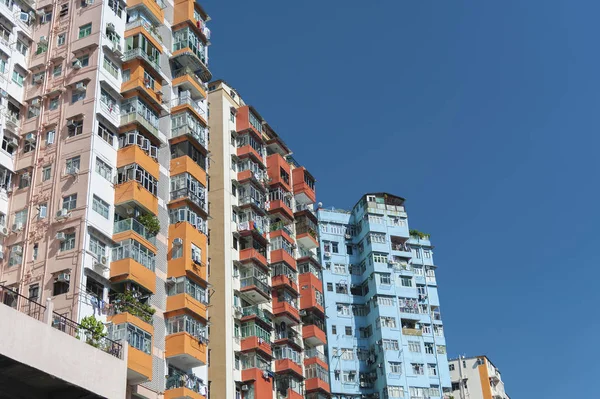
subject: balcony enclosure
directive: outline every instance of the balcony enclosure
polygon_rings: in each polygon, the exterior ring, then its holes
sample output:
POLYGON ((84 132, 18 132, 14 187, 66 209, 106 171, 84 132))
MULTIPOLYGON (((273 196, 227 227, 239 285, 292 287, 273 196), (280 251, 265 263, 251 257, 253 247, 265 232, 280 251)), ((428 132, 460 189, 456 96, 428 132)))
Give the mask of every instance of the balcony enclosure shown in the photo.
POLYGON ((170 180, 170 199, 173 200, 184 197, 188 198, 201 209, 206 212, 208 211, 206 199, 206 188, 196 179, 193 176, 186 172, 175 176, 172 176, 170 180))
POLYGON ((291 202, 292 195, 288 192, 278 186, 278 187, 269 191, 269 200, 272 201, 283 201, 283 202, 287 207, 291 209, 292 205, 292 200, 291 202))
POLYGON ((117 169, 117 184, 122 184, 129 181, 135 181, 139 183, 148 191, 155 196, 157 195, 157 189, 158 183, 157 179, 144 169, 140 166, 136 164, 133 164, 117 169))
POLYGON ((248 322, 242 323, 240 330, 241 338, 256 337, 267 343, 271 344, 271 334, 268 330, 257 324, 252 321, 248 322))
POLYGON ((322 274, 321 269, 310 262, 304 262, 299 264, 298 265, 298 270, 300 274, 309 273, 311 273, 320 280, 322 280, 322 274))
MULTIPOLYGON (((189 112, 179 112, 171 116, 171 136, 172 138, 185 135, 191 136, 202 146, 206 148, 208 131, 206 127, 193 115, 189 112)), ((176 98, 177 105, 181 105, 181 100, 176 98)))
POLYGON ((290 237, 293 236, 293 230, 290 223, 286 220, 282 220, 278 218, 276 219, 278 220, 271 222, 270 227, 270 231, 274 231, 281 230, 285 231, 290 237))
POLYGON ((155 271, 155 254, 149 249, 137 241, 130 239, 119 243, 114 248, 113 246, 111 260, 114 262, 123 259, 131 258, 151 271, 155 271))
POLYGON ((191 224, 195 228, 203 234, 207 234, 207 222, 197 213, 187 206, 180 207, 169 209, 169 220, 170 224, 176 224, 180 222, 186 222, 191 224))
POLYGON ((313 313, 301 317, 303 326, 304 325, 313 325, 317 326, 320 330, 325 331, 325 324, 322 318, 313 313))
POLYGON ((293 257, 294 255, 294 250, 292 244, 286 240, 283 236, 278 236, 272 239, 271 240, 271 246, 270 250, 272 251, 276 251, 277 250, 282 249, 291 256, 293 257))
POLYGON ((170 144, 171 154, 171 159, 173 159, 184 156, 188 156, 198 165, 204 170, 206 170, 207 164, 207 160, 206 155, 197 149, 193 144, 186 140, 175 144, 170 144))
POLYGON ((248 267, 242 267, 240 270, 240 287, 243 291, 244 289, 254 287, 260 291, 266 298, 270 297, 270 290, 268 274, 264 273, 261 269, 253 265, 248 267))
POLYGON ((264 234, 268 228, 269 224, 269 219, 265 217, 260 215, 252 209, 248 209, 243 212, 240 212, 237 217, 238 221, 238 227, 240 231, 249 230, 256 230, 260 234, 264 234))
POLYGON ((283 302, 287 303, 293 307, 293 308, 298 309, 298 298, 296 297, 287 290, 283 289, 279 289, 281 290, 277 290, 277 302, 281 303, 283 302))
POLYGON ((264 323, 268 325, 272 328, 272 322, 271 315, 260 307, 259 305, 253 305, 249 306, 244 306, 242 309, 242 317, 255 316, 264 323))
POLYGON ((201 63, 207 64, 206 47, 203 42, 190 27, 186 27, 184 28, 173 32, 173 52, 187 48, 188 48, 203 62, 201 63))
POLYGON ((170 318, 166 320, 167 328, 167 335, 176 333, 185 332, 189 334, 200 341, 206 342, 208 337, 205 324, 200 321, 188 315, 184 314, 170 318))
POLYGON ((181 388, 186 388, 203 396, 207 395, 207 386, 203 380, 192 373, 186 373, 170 365, 169 364, 168 374, 166 380, 166 390, 181 388))
POLYGON ((125 124, 134 121, 138 121, 155 136, 158 136, 159 120, 159 114, 152 108, 138 97, 133 97, 121 103, 121 124, 125 124))
POLYGON ((256 251, 261 255, 266 258, 266 246, 265 246, 260 242, 258 240, 254 239, 250 236, 246 237, 243 237, 239 239, 240 251, 242 251, 248 249, 252 249, 256 251))
POLYGON ((243 370, 254 368, 258 368, 258 369, 266 371, 270 371, 271 362, 267 360, 263 357, 259 355, 255 352, 250 353, 241 355, 241 366, 243 370))
POLYGON ((145 153, 156 161, 158 161, 158 147, 151 144, 151 141, 142 134, 135 130, 133 130, 119 135, 119 149, 125 148, 132 145, 136 145, 145 152, 145 153))
POLYGON ((258 189, 254 185, 250 184, 246 184, 238 187, 238 200, 240 205, 250 204, 254 205, 260 209, 265 209, 265 195, 258 189))
POLYGON ((283 262, 279 262, 281 263, 272 264, 271 267, 271 276, 273 277, 281 275, 284 275, 290 277, 294 282, 296 279, 296 271, 283 262))
POLYGON ((167 289, 167 295, 172 296, 184 293, 189 295, 193 298, 199 302, 203 304, 208 305, 208 298, 206 293, 206 289, 193 281, 186 277, 177 277, 174 283, 168 284, 167 289))
POLYGON ((114 234, 116 234, 127 231, 133 231, 138 234, 152 244, 156 246, 156 237, 148 232, 145 226, 141 224, 137 219, 131 218, 124 219, 117 215, 116 214, 115 218, 120 220, 115 220, 114 227, 114 234))
POLYGON ((318 228, 315 222, 306 216, 301 216, 296 218, 296 234, 300 235, 306 233, 310 234, 315 240, 317 237, 318 228))
POLYGON ((329 374, 327 370, 317 363, 314 363, 309 365, 305 367, 305 375, 306 379, 317 378, 327 383, 329 383, 329 374))
POLYGON ((300 352, 287 345, 280 345, 274 347, 273 352, 273 357, 278 360, 284 359, 288 359, 294 362, 294 363, 301 364, 302 360, 302 356, 300 352))
POLYGON ((257 152, 260 157, 262 162, 266 154, 266 146, 262 143, 257 140, 251 133, 245 133, 239 135, 236 140, 237 148, 240 148, 248 145, 257 152))
POLYGON ((125 46, 126 50, 125 59, 127 62, 128 58, 128 54, 139 54, 148 62, 158 71, 160 71, 160 52, 143 34, 138 34, 125 38, 125 46))
POLYGON ((254 162, 249 158, 245 158, 237 163, 237 171, 242 172, 248 170, 252 172, 253 176, 257 181, 261 182, 265 180, 267 176, 265 171, 258 163, 254 162))
POLYGON ((408 252, 411 252, 411 248, 408 244, 408 237, 390 236, 392 250, 408 252))

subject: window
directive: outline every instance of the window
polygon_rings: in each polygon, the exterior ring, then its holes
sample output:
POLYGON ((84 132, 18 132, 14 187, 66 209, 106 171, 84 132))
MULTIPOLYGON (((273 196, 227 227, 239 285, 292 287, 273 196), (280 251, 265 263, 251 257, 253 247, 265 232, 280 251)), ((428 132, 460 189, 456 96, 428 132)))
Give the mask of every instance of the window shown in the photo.
POLYGON ((91 33, 92 28, 92 24, 90 23, 79 27, 79 33, 78 38, 80 39, 89 36, 91 33))
POLYGON ((123 82, 126 82, 130 80, 130 74, 131 72, 128 68, 127 70, 123 70, 122 74, 122 78, 123 82))
POLYGON ((429 260, 432 256, 431 250, 423 250, 424 259, 425 258, 429 258, 429 260))
POLYGON ((332 251, 333 253, 337 253, 339 252, 338 243, 339 242, 331 242, 332 251))
POLYGON ((346 274, 346 268, 344 264, 334 264, 333 273, 338 274, 346 274))
POLYGON ((455 369, 455 365, 453 364, 449 364, 449 369, 450 371, 454 371, 455 369))
POLYGON ((30 174, 29 172, 25 172, 21 174, 19 180, 19 186, 18 184, 19 189, 21 189, 26 188, 30 186, 30 181, 31 179, 30 174))
POLYGON ((38 207, 38 219, 43 219, 47 217, 47 207, 48 207, 47 203, 41 203, 38 207))
POLYGON ((9 138, 7 134, 4 134, 2 141, 2 145, 1 148, 6 152, 11 155, 14 153, 16 146, 11 138, 9 138))
POLYGON ((337 334, 337 330, 336 325, 332 325, 331 328, 332 326, 332 334, 337 334))
POLYGON ((424 375, 424 369, 423 364, 413 363, 411 365, 412 370, 414 375, 424 375))
POLYGON ((58 64, 60 65, 55 65, 53 69, 53 77, 59 77, 62 73, 62 64, 58 64))
POLYGON ((434 354, 434 345, 435 344, 426 342, 424 343, 425 349, 425 353, 428 354, 434 354))
POLYGON ((392 328, 396 328, 396 319, 393 317, 379 317, 378 320, 378 325, 379 327, 392 328))
POLYGON ((15 70, 13 70, 13 76, 12 78, 15 83, 20 86, 23 87, 23 82, 25 81, 25 77, 15 70))
POLYGON ((108 58, 104 55, 103 64, 103 68, 110 73, 113 77, 118 78, 119 72, 119 67, 113 62, 108 58))
POLYGON ((89 250, 99 258, 100 257, 105 256, 106 252, 106 244, 105 244, 97 238, 94 236, 90 235, 89 246, 89 250))
POLYGON ((378 306, 394 306, 396 301, 395 297, 391 296, 379 295, 377 297, 377 302, 376 302, 378 306))
POLYGON ((16 48, 18 52, 20 52, 23 56, 27 56, 27 53, 29 48, 26 44, 19 40, 17 40, 16 44, 16 48))
POLYGON ((391 274, 387 273, 379 273, 380 284, 385 285, 391 285, 391 274))
POLYGON ((402 363, 400 362, 389 362, 389 364, 390 372, 394 374, 402 374, 402 363))
POLYGON ((413 278, 409 277, 402 276, 401 279, 401 285, 404 287, 411 287, 413 286, 412 279, 413 278))
POLYGON ((21 228, 26 224, 28 216, 28 212, 27 208, 17 212, 15 212, 14 219, 13 223, 16 224, 16 228, 21 228))
POLYGON ((373 253, 372 259, 374 263, 387 263, 388 259, 386 254, 377 253, 373 253))
POLYGON ((39 298, 39 284, 36 283, 29 286, 29 299, 35 302, 37 302, 39 298))
POLYGON ((67 174, 74 173, 78 173, 78 172, 80 168, 80 158, 81 157, 77 156, 66 160, 66 166, 65 170, 67 174))
POLYGON ((126 323, 115 325, 110 325, 108 331, 109 337, 116 342, 126 339, 131 346, 147 354, 151 354, 152 336, 150 334, 132 324, 126 323))
POLYGON ((350 326, 346 326, 345 329, 345 335, 350 336, 352 336, 352 327, 350 326))
POLYGON ((104 298, 103 297, 104 290, 104 286, 100 283, 89 276, 87 276, 86 281, 86 292, 100 299, 104 298))
POLYGON ((112 182, 112 167, 108 164, 99 158, 96 158, 95 171, 101 176, 110 182, 112 182))
POLYGON ((72 96, 71 103, 74 103, 81 100, 85 99, 86 95, 86 90, 79 90, 77 91, 72 91, 72 96))
POLYGON ((337 306, 337 314, 341 316, 350 316, 350 306, 347 304, 342 304, 338 303, 337 306))
POLYGON ((354 371, 346 371, 342 373, 342 379, 343 383, 355 383, 356 381, 356 372, 354 371))
POLYGON ((66 4, 62 4, 61 7, 59 15, 60 18, 62 18, 68 15, 69 8, 69 4, 67 2, 66 4))
POLYGON ((343 360, 353 360, 354 358, 354 351, 351 349, 342 348, 341 351, 341 355, 340 355, 343 360))
POLYGON ((62 209, 72 210, 76 208, 77 198, 77 194, 73 194, 63 197, 63 204, 62 209))
POLYGON ((53 296, 64 294, 69 292, 69 288, 70 274, 66 273, 58 273, 58 274, 54 282, 53 289, 53 296))
POLYGON ((431 334, 431 324, 423 324, 422 327, 422 333, 425 334, 431 334))
POLYGON ((49 110, 56 110, 58 107, 59 101, 59 97, 57 96, 50 98, 49 103, 49 110))
POLYGON ((22 261, 22 259, 23 249, 21 245, 14 245, 10 248, 10 252, 8 266, 11 267, 9 266, 21 265, 22 261))
POLYGON ((66 38, 66 34, 64 33, 62 33, 57 36, 57 46, 61 46, 65 44, 66 38))
POLYGON ((50 180, 51 176, 51 165, 46 165, 48 166, 44 166, 42 170, 42 181, 44 182, 50 180))
POLYGON ((333 290, 333 283, 327 283, 327 291, 328 291, 332 292, 333 290))
POLYGON ((50 145, 54 143, 55 135, 55 130, 50 130, 46 132, 46 137, 45 142, 46 140, 46 146, 50 145))
POLYGON ((388 397, 399 398, 404 398, 404 387, 400 386, 389 386, 385 389, 387 389, 387 395, 388 397))
POLYGON ((384 350, 393 350, 398 351, 399 349, 399 345, 397 340, 387 339, 383 339, 382 341, 382 345, 384 350))
POLYGON ((347 250, 347 254, 349 255, 352 255, 353 254, 352 245, 348 245, 346 246, 347 250))
POLYGON ((67 122, 68 136, 69 137, 73 137, 79 135, 83 133, 83 121, 81 120, 70 120, 67 122))
POLYGON ((93 199, 92 209, 106 219, 108 219, 109 215, 110 205, 95 195, 94 194, 93 199))
POLYGON ((440 354, 446 354, 446 346, 444 345, 440 345, 438 346, 437 347, 437 353, 440 354))
POLYGON ((52 11, 50 10, 43 10, 43 14, 40 19, 40 23, 43 24, 45 24, 51 22, 52 18, 52 11))
POLYGON ((437 368, 436 364, 428 364, 428 372, 429 376, 437 376, 437 368))
POLYGON ((75 248, 75 238, 76 236, 74 232, 72 233, 66 233, 65 235, 65 239, 60 244, 60 251, 66 251, 71 250, 75 248))
POLYGON ((173 245, 171 259, 177 259, 182 257, 183 255, 183 245, 173 245))
POLYGON ((81 66, 79 67, 87 67, 89 64, 89 55, 85 55, 80 57, 73 61, 73 65, 78 64, 81 66))
POLYGON ((30 105, 27 110, 27 117, 28 119, 33 118, 39 116, 40 112, 40 108, 36 106, 30 105))
POLYGON ((39 246, 38 243, 35 243, 33 247, 32 255, 33 261, 36 261, 38 257, 39 250, 39 246))
POLYGON ((421 351, 421 346, 419 341, 408 341, 408 347, 410 352, 420 353, 421 351))

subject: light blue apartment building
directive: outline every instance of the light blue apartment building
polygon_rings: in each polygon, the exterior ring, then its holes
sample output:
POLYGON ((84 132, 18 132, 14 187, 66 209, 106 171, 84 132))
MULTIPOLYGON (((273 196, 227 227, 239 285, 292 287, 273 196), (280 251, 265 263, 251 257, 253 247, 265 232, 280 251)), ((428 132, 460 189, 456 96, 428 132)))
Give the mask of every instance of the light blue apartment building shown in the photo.
POLYGON ((436 398, 448 398, 451 386, 444 333, 433 258, 433 248, 427 235, 409 230, 408 220, 403 198, 384 193, 373 193, 364 195, 351 211, 318 209, 320 235, 320 255, 323 267, 323 280, 325 307, 327 318, 327 354, 329 365, 331 394, 334 399, 408 398, 413 399, 436 398))

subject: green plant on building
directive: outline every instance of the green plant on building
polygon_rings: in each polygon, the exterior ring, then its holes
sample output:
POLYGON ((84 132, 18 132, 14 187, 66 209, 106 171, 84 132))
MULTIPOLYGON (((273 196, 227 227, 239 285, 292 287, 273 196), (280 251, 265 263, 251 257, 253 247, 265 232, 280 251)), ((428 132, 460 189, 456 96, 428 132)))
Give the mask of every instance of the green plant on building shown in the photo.
POLYGON ((160 223, 159 218, 155 216, 150 214, 142 215, 136 219, 146 228, 147 233, 151 236, 155 236, 159 233, 160 229, 160 223))
POLYGON ((427 239, 431 236, 429 234, 421 232, 421 231, 415 229, 411 229, 409 232, 410 236, 415 237, 417 237, 421 239, 427 239))
POLYGON ((102 339, 106 337, 107 333, 104 331, 105 327, 102 321, 98 320, 93 316, 85 316, 81 321, 80 326, 77 330, 77 335, 75 336, 79 339, 84 339, 86 343, 97 348, 100 346, 102 339))
POLYGON ((149 304, 141 302, 140 297, 141 295, 138 291, 128 290, 124 292, 116 294, 112 302, 116 313, 128 313, 137 317, 148 323, 152 323, 152 317, 156 311, 149 304))

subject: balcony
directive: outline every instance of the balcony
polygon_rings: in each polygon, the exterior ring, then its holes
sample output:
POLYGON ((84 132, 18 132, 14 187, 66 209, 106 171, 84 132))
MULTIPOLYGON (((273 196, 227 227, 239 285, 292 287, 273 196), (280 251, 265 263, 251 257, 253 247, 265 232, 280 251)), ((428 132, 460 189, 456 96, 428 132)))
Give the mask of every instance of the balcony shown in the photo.
POLYGON ((154 215, 158 215, 158 198, 152 194, 139 183, 135 181, 130 181, 120 184, 115 187, 115 205, 125 205, 133 202, 154 215))
POLYGON ((191 335, 186 332, 179 332, 181 333, 170 334, 165 337, 165 347, 166 351, 165 356, 173 366, 182 369, 189 369, 205 365, 207 358, 207 342, 191 335))
POLYGON ((297 270, 297 266, 296 261, 292 254, 291 254, 286 250, 283 248, 271 251, 270 255, 271 259, 271 264, 280 263, 278 262, 283 262, 290 266, 293 270, 297 270))
POLYGON ((271 199, 268 211, 272 215, 276 215, 283 219, 288 220, 286 221, 292 222, 294 219, 293 213, 290 207, 285 200, 277 199, 271 199))
POLYGON ((249 336, 241 339, 240 347, 242 352, 245 352, 255 350, 259 350, 270 357, 272 356, 272 350, 270 341, 264 339, 257 336, 249 336))
POLYGON ((272 377, 271 378, 272 373, 270 373, 257 365, 256 367, 247 367, 242 370, 242 381, 246 384, 252 384, 254 387, 254 397, 258 399, 267 398, 272 398, 273 394, 272 377), (266 378, 264 377, 266 372, 266 378))
POLYGON ((290 165, 287 162, 280 154, 275 153, 267 157, 267 169, 270 180, 270 185, 281 185, 287 191, 291 191, 290 179, 291 175, 290 165))
POLYGON ((275 373, 286 373, 290 372, 294 373, 301 378, 303 378, 302 366, 295 362, 290 359, 276 359, 275 362, 275 373))
POLYGON ((131 218, 118 221, 114 223, 114 231, 113 240, 119 242, 131 238, 140 241, 148 246, 152 249, 156 250, 156 237, 149 234, 145 226, 135 219, 131 218))
POLYGON ((158 32, 155 26, 142 19, 138 19, 130 22, 126 24, 125 29, 125 37, 139 33, 140 29, 136 28, 141 28, 150 36, 150 40, 156 48, 160 50, 162 47, 162 38, 158 32), (129 32, 135 29, 137 30, 134 32, 129 32))
POLYGON ((110 279, 113 284, 130 281, 135 283, 144 288, 153 294, 156 292, 156 275, 154 271, 146 267, 132 258, 127 258, 115 261, 112 261, 110 265, 110 279))
POLYGON ((275 296, 273 299, 273 313, 276 318, 280 318, 287 322, 288 325, 296 325, 300 323, 300 319, 299 312, 296 305, 292 302, 283 300, 279 301, 275 296))
POLYGON ((276 275, 278 276, 273 276, 271 279, 271 283, 273 288, 286 288, 292 291, 297 295, 299 295, 298 286, 296 282, 288 276, 286 275, 276 275))
MULTIPOLYGON (((127 365, 128 367, 127 376, 128 383, 140 383, 148 381, 152 379, 152 356, 145 352, 130 345, 128 349, 127 365)), ((140 318, 129 313, 120 313, 113 316, 108 316, 108 321, 112 323, 115 326, 123 324, 130 324, 152 335, 154 331, 153 326, 144 321, 140 318)))
POLYGON ((206 321, 208 320, 207 315, 207 309, 206 304, 200 302, 190 295, 185 293, 175 295, 167 296, 167 305, 165 313, 169 313, 182 312, 188 311, 192 313, 198 317, 206 321))
POLYGON ((207 386, 202 380, 193 374, 187 374, 170 366, 169 373, 166 379, 166 390, 164 394, 164 399, 204 399, 207 394, 207 386))
POLYGON ((167 277, 178 277, 188 275, 194 280, 198 280, 207 281, 206 255, 207 251, 207 237, 196 229, 194 226, 186 222, 174 224, 169 224, 169 237, 170 237, 168 261, 167 277), (183 256, 172 260, 171 256, 173 242, 174 238, 181 238, 183 242, 183 256), (192 242, 202 250, 201 260, 194 261, 192 257, 191 246, 192 242))
POLYGON ((202 198, 196 193, 190 189, 185 187, 170 192, 171 202, 175 202, 182 199, 186 200, 193 205, 200 211, 204 218, 208 217, 208 209, 206 200, 202 198))
POLYGON ((163 140, 160 139, 158 127, 155 126, 138 112, 129 112, 131 113, 122 114, 120 121, 121 129, 130 124, 135 124, 141 127, 151 134, 157 139, 161 141, 164 144, 163 140))
POLYGON ((192 112, 197 119, 205 126, 207 126, 207 123, 203 115, 206 114, 202 108, 201 109, 195 100, 188 96, 189 97, 177 97, 171 101, 171 113, 175 114, 179 112, 184 111, 187 109, 192 112))
POLYGON ((163 11, 166 7, 165 3, 161 0, 127 0, 127 5, 128 9, 132 9, 140 7, 143 7, 149 11, 151 16, 156 24, 162 24, 164 21, 164 13, 163 11))
POLYGON ((316 325, 312 324, 313 325, 304 325, 302 329, 302 333, 304 341, 308 343, 312 347, 323 345, 327 343, 326 335, 324 331, 316 325))
POLYGON ((266 150, 259 137, 255 137, 252 133, 247 133, 239 136, 236 143, 237 147, 237 156, 241 158, 245 158, 249 157, 259 164, 263 167, 265 167, 265 163, 264 158, 266 150))
POLYGON ((307 393, 313 391, 321 391, 329 393, 330 392, 330 388, 329 383, 320 378, 316 377, 312 378, 309 378, 305 380, 305 390, 307 393))
POLYGON ((297 202, 301 204, 311 204, 316 202, 315 185, 315 180, 308 172, 304 167, 299 167, 292 170, 293 178, 293 191, 297 202))
MULTIPOLYGON (((155 73, 162 77, 159 59, 153 60, 143 49, 139 48, 129 50, 125 51, 123 59, 124 63, 131 61, 135 59, 139 59, 143 61, 154 70, 155 73)), ((143 0, 141 1, 147 1, 143 0)))
MULTIPOLYGON (((173 47, 172 59, 177 66, 193 70, 200 78, 203 82, 207 82, 212 79, 212 75, 207 65, 206 51, 206 47, 202 45, 198 45, 199 40, 195 41, 192 39, 175 41, 174 40, 173 47)), ((191 31, 191 28, 187 27, 182 29, 188 29, 187 35, 192 36, 196 36, 195 31, 191 31)), ((174 30, 173 35, 174 39, 179 36, 178 33, 181 30, 174 30)))
POLYGON ((421 336, 423 335, 422 330, 414 328, 402 328, 402 333, 403 335, 414 336, 421 336))
POLYGON ((245 299, 252 303, 263 303, 271 298, 271 289, 268 284, 261 280, 255 276, 248 276, 240 279, 240 292, 244 294, 245 299))
POLYGON ((266 257, 262 252, 256 249, 252 248, 246 248, 240 250, 239 258, 241 263, 247 263, 247 261, 255 261, 261 266, 266 269, 268 268, 268 265, 266 257))
POLYGON ((241 321, 243 322, 253 320, 258 320, 269 328, 273 329, 272 319, 272 315, 267 311, 261 308, 257 305, 253 305, 251 306, 247 306, 242 308, 242 316, 241 321))
POLYGON ((249 221, 241 222, 237 224, 237 228, 238 232, 242 235, 248 235, 254 232, 256 237, 265 240, 266 245, 265 230, 263 226, 265 223, 257 221, 252 220, 249 221))
POLYGON ((206 171, 199 166, 193 159, 186 155, 175 158, 170 161, 170 175, 174 176, 178 175, 182 173, 188 173, 193 177, 201 184, 206 188, 207 184, 206 171))
POLYGON ((178 137, 182 137, 189 138, 193 139, 201 148, 205 153, 207 148, 206 137, 207 133, 205 128, 199 130, 195 130, 191 128, 187 125, 176 127, 172 127, 170 139, 174 139, 178 137))
POLYGON ((323 367, 323 368, 328 369, 328 361, 325 355, 316 348, 308 348, 310 349, 305 349, 304 353, 305 361, 304 360, 305 367, 311 364, 317 363, 323 367))
POLYGON ((174 72, 173 75, 172 86, 174 87, 181 86, 182 89, 187 90, 192 94, 192 98, 198 98, 207 99, 207 96, 204 83, 197 77, 193 70, 187 68, 183 68, 174 72))

